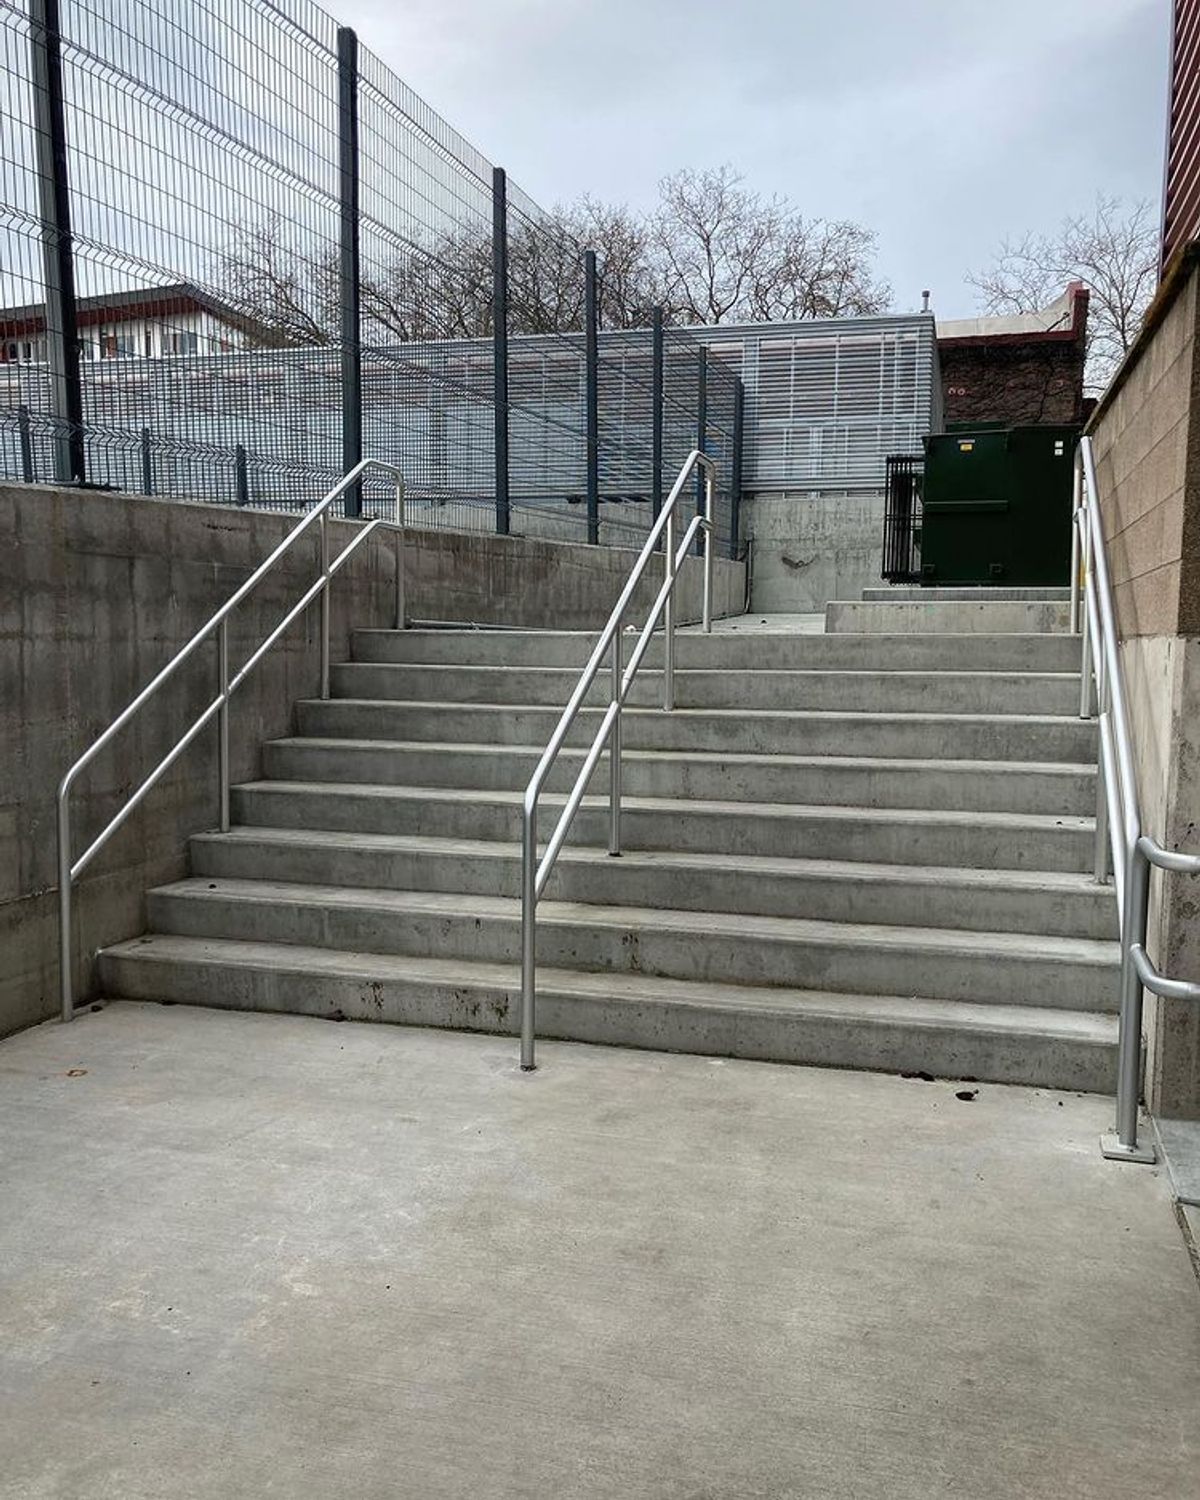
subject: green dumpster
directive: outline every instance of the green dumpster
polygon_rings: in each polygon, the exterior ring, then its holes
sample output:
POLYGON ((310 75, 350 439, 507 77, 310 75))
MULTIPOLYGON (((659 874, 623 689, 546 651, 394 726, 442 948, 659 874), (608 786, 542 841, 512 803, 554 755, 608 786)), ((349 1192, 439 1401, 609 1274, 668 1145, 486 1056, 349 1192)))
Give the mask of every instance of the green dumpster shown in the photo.
POLYGON ((921 545, 921 582, 927 585, 1066 586, 1070 568, 1073 459, 1078 430, 1074 427, 1024 426, 999 429, 960 430, 926 437, 921 545))

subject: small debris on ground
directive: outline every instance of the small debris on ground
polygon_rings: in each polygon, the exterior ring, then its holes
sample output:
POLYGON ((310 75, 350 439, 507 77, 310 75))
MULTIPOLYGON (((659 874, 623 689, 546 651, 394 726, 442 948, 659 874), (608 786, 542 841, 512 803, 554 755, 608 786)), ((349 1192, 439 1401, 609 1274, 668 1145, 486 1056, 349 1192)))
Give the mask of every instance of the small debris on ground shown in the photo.
POLYGON ((901 1073, 901 1077, 905 1079, 913 1079, 926 1082, 935 1082, 934 1075, 924 1071, 909 1071, 901 1073))
POLYGON ((85 1068, 71 1068, 66 1071, 66 1076, 71 1078, 85 1076, 88 1070, 85 1068))
POLYGON ((978 1095, 979 1089, 970 1090, 965 1089, 956 1091, 955 1097, 959 1100, 967 1102, 973 1101, 978 1095))

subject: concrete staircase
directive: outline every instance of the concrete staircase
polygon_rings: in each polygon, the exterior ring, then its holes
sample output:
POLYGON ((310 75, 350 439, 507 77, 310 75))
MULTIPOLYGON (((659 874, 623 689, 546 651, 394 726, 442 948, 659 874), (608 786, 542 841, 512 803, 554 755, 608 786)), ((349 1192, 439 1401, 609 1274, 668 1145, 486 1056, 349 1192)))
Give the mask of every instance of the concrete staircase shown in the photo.
MULTIPOLYGON (((829 634, 754 633, 753 628, 679 638, 678 711, 662 713, 657 658, 641 676, 625 720, 625 855, 607 857, 605 799, 586 801, 539 912, 539 1032, 543 1037, 1108 1091, 1115 1075, 1117 953, 1112 895, 1090 879, 1096 731, 1078 719, 1078 642, 1063 634, 952 627, 957 600, 925 601, 929 629, 889 628, 888 609, 910 612, 913 601, 865 601, 867 631, 846 606, 830 605, 829 634)), ((518 994, 520 796, 593 640, 579 633, 433 631, 357 632, 351 661, 334 668, 332 700, 299 703, 294 736, 264 746, 262 779, 234 790, 234 829, 192 839, 191 878, 149 893, 150 933, 100 955, 107 995, 511 1032, 518 994)), ((544 828, 577 770, 601 709, 586 709, 548 797, 544 828)))

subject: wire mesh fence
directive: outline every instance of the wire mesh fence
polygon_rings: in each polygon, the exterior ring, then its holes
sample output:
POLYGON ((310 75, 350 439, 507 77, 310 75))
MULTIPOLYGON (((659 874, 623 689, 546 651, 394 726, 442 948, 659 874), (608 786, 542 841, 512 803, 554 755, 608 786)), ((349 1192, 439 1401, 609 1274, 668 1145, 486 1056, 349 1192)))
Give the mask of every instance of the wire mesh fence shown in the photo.
MULTIPOLYGON (((636 545, 690 447, 702 445, 721 462, 718 545, 736 547, 737 381, 684 330, 599 331, 604 267, 378 60, 311 0, 194 0, 184 8, 153 0, 0 0, 0 475, 30 482, 83 483, 172 498, 290 509, 309 506, 363 455, 394 463, 406 474, 412 523, 636 545)), ((350 513, 371 497, 349 494, 350 513)))

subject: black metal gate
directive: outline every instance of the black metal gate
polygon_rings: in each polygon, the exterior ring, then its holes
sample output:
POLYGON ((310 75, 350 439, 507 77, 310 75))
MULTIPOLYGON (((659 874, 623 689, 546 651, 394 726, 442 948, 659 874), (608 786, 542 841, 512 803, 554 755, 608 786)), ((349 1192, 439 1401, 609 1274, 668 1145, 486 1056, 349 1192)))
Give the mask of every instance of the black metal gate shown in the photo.
POLYGON ((888 583, 915 583, 920 581, 920 550, 924 461, 922 455, 893 455, 886 458, 886 475, 882 577, 888 583))

